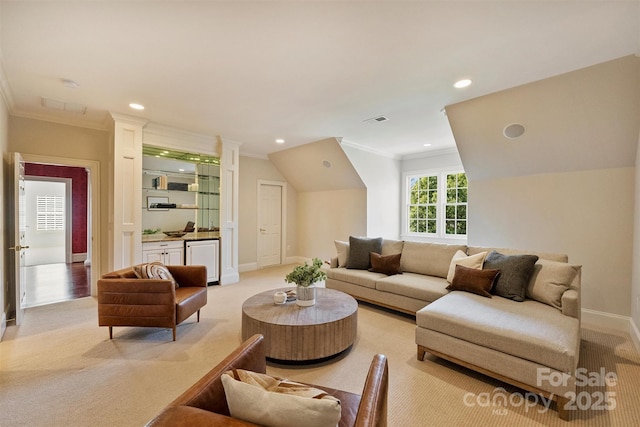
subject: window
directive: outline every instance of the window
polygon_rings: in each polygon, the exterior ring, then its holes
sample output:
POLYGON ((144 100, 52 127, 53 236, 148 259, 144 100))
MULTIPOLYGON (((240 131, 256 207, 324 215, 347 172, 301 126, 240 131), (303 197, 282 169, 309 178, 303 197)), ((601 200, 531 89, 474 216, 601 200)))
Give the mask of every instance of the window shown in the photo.
POLYGON ((64 230, 64 198, 60 196, 42 196, 38 195, 36 199, 37 206, 36 210, 37 230, 64 230))
POLYGON ((411 175, 406 175, 406 192, 405 217, 406 223, 405 232, 414 236, 418 235, 434 237, 467 237, 467 206, 468 186, 465 172, 448 171, 435 173, 426 173, 411 175))

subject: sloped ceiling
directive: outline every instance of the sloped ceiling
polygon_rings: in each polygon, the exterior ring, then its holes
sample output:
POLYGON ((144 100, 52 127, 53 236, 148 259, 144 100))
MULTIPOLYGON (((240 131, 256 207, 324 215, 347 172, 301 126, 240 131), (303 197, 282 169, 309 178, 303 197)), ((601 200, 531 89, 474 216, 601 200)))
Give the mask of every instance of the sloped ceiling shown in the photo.
POLYGON ((323 140, 268 154, 269 159, 292 186, 299 192, 326 191, 359 188, 366 188, 360 177, 340 146, 340 141, 336 138, 328 138, 323 140))
POLYGON ((583 170, 633 166, 640 132, 640 57, 628 56, 622 58, 448 106, 446 111, 465 170, 470 179, 484 179, 583 170), (503 134, 504 126, 518 122, 527 129, 519 139, 508 139, 503 134))

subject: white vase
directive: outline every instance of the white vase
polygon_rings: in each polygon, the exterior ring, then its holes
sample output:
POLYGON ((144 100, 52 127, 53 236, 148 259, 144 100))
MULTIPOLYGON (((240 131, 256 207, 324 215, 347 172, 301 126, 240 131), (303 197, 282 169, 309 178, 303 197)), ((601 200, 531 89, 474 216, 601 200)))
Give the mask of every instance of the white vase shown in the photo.
POLYGON ((311 306, 315 304, 316 291, 316 287, 313 285, 307 287, 301 286, 297 286, 296 297, 296 304, 299 306, 311 306))

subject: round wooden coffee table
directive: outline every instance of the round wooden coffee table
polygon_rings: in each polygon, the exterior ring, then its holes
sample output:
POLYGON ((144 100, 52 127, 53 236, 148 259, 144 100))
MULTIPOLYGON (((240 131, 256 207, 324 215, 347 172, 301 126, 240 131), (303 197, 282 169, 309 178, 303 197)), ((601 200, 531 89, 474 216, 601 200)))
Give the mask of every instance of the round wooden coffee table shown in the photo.
POLYGON ((286 291, 292 288, 282 288, 269 290, 253 296, 246 300, 242 307, 242 339, 245 340, 255 334, 262 334, 265 338, 267 357, 285 361, 309 361, 334 356, 350 347, 355 340, 357 333, 357 302, 353 297, 337 290, 322 288, 317 288, 316 305, 305 307, 298 306, 294 300, 281 305, 275 305, 273 296, 276 291, 286 291))

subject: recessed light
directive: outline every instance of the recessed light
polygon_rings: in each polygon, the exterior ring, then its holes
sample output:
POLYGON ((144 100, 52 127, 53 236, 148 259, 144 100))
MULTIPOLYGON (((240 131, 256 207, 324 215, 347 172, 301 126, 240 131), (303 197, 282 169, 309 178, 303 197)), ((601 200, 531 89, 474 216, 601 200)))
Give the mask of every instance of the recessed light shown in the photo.
POLYGON ((469 79, 463 79, 456 82, 455 82, 453 86, 456 88, 464 88, 469 86, 473 82, 469 79))
POLYGON ((328 160, 323 160, 322 164, 324 167, 328 169, 332 167, 332 163, 328 160))
POLYGON ((424 147, 429 147, 433 144, 427 143, 426 143, 422 145, 424 145, 424 147))
POLYGON ((283 139, 276 139, 275 142, 279 144, 281 144, 285 143, 285 140, 283 139))
POLYGON ((143 105, 135 103, 131 103, 130 102, 129 107, 136 110, 143 110, 146 108, 143 105))

